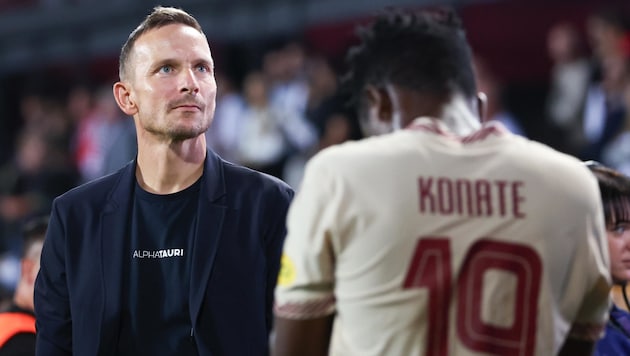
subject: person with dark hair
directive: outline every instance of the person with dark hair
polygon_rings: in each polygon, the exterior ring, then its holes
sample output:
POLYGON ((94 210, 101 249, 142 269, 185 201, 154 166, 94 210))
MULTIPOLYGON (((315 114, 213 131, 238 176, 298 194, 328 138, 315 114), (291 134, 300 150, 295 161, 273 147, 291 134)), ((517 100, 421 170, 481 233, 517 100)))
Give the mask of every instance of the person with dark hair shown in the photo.
POLYGON ((586 56, 578 28, 570 22, 561 21, 552 25, 547 34, 547 53, 553 64, 550 73, 550 88, 546 102, 546 122, 548 138, 547 142, 552 142, 554 147, 558 147, 564 152, 574 155, 579 154, 584 144, 583 129, 583 115, 584 103, 590 81, 591 69, 591 64, 586 56))
POLYGON ((612 304, 604 338, 597 343, 595 355, 601 356, 610 355, 630 355, 630 314, 627 310, 630 306, 623 291, 630 278, 630 266, 628 262, 630 258, 630 178, 615 170, 594 161, 590 161, 585 163, 598 180, 603 207, 610 258, 610 272, 616 288, 611 289, 612 304))
POLYGON ((585 144, 579 155, 584 159, 604 161, 604 151, 623 130, 626 114, 623 99, 627 73, 625 69, 630 49, 630 14, 627 7, 620 6, 602 8, 590 16, 587 23, 587 30, 593 50, 595 63, 592 72, 592 76, 584 103, 583 124, 583 135, 585 139, 585 144))
POLYGON ((40 257, 48 223, 48 216, 38 216, 28 220, 23 227, 23 242, 20 277, 13 298, 13 302, 9 310, 0 314, 0 356, 22 356, 35 355, 36 334, 33 297, 35 280, 40 268, 40 257))
POLYGON ((214 63, 205 34, 196 19, 181 9, 157 7, 131 34, 121 50, 118 82, 113 85, 113 94, 120 109, 134 120, 138 145, 137 158, 117 172, 71 190, 54 201, 49 229, 42 253, 41 268, 35 287, 35 312, 37 319, 37 355, 266 355, 272 322, 273 293, 280 264, 281 249, 285 234, 285 217, 293 192, 286 184, 268 175, 228 163, 207 148, 205 137, 214 115, 216 90, 214 63))
POLYGON ((481 102, 477 94, 469 44, 457 15, 449 10, 409 12, 395 10, 384 13, 361 33, 361 42, 349 52, 349 73, 345 81, 353 93, 365 131, 382 135, 321 150, 307 165, 302 184, 288 212, 288 229, 276 291, 273 354, 278 355, 542 355, 588 355, 605 327, 610 281, 605 229, 596 179, 580 161, 541 144, 510 133, 498 122, 480 122, 481 102))

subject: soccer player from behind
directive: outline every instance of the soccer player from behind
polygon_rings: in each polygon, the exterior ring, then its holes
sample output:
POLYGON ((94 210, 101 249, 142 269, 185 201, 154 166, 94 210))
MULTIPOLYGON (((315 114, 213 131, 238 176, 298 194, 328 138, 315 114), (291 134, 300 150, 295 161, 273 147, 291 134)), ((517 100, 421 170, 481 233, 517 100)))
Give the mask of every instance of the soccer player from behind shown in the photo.
POLYGON ((329 148, 319 153, 308 163, 302 184, 289 212, 287 236, 275 298, 275 338, 271 345, 274 355, 553 355, 588 355, 601 334, 608 316, 609 261, 601 202, 596 181, 582 162, 543 145, 509 133, 499 122, 480 123, 480 108, 471 61, 471 51, 459 19, 452 11, 387 11, 361 32, 361 43, 350 51, 346 84, 353 90, 365 131, 382 135, 329 148))

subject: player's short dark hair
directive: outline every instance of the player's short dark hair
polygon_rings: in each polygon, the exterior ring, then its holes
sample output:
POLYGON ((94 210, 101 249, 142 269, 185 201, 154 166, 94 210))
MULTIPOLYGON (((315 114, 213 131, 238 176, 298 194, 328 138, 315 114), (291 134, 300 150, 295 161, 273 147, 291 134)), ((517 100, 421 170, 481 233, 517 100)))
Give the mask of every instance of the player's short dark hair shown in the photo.
POLYGON ((157 6, 153 10, 136 29, 132 31, 127 40, 122 47, 119 59, 119 75, 122 80, 126 76, 127 64, 131 52, 138 38, 143 34, 150 30, 160 28, 172 24, 181 24, 194 28, 203 34, 203 30, 198 22, 193 16, 182 10, 177 8, 157 6))
POLYGON ((360 28, 358 34, 361 42, 349 50, 347 58, 349 69, 342 82, 345 88, 352 96, 352 101, 356 103, 367 84, 378 87, 390 83, 428 94, 446 96, 459 92, 469 97, 476 96, 476 87, 472 62, 472 53, 459 18, 452 9, 426 10, 408 13, 397 9, 388 9, 374 20, 368 27, 360 28))
POLYGON ((39 215, 31 218, 26 221, 22 227, 23 244, 22 249, 22 258, 26 257, 32 246, 37 242, 43 241, 45 237, 48 226, 49 220, 49 215, 39 215))
POLYGON ((623 222, 630 222, 630 177, 627 176, 613 169, 594 161, 590 161, 585 164, 597 178, 600 190, 601 197, 603 204, 606 226, 611 227, 623 222))

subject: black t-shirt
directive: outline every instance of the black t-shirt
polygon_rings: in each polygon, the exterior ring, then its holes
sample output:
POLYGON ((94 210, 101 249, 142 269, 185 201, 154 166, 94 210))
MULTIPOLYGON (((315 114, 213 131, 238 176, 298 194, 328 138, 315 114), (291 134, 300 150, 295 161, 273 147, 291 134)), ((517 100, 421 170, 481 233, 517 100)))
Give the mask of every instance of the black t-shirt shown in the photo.
POLYGON ((190 271, 192 248, 195 237, 200 180, 188 188, 180 192, 164 195, 157 195, 144 191, 137 183, 135 188, 127 249, 124 268, 125 284, 123 291, 123 300, 124 306, 117 351, 117 355, 197 355, 196 349, 190 336, 192 328, 189 310, 190 271))

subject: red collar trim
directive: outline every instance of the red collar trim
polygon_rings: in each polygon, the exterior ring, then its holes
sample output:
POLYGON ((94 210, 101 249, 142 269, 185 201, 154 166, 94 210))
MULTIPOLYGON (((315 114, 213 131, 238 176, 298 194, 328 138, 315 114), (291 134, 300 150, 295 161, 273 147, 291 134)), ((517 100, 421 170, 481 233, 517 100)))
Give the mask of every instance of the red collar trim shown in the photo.
POLYGON ((436 119, 422 118, 414 121, 406 128, 410 130, 427 132, 449 138, 466 144, 485 140, 485 139, 491 135, 502 136, 509 132, 499 121, 491 121, 483 124, 479 130, 467 136, 458 136, 450 131, 443 123, 436 119))

